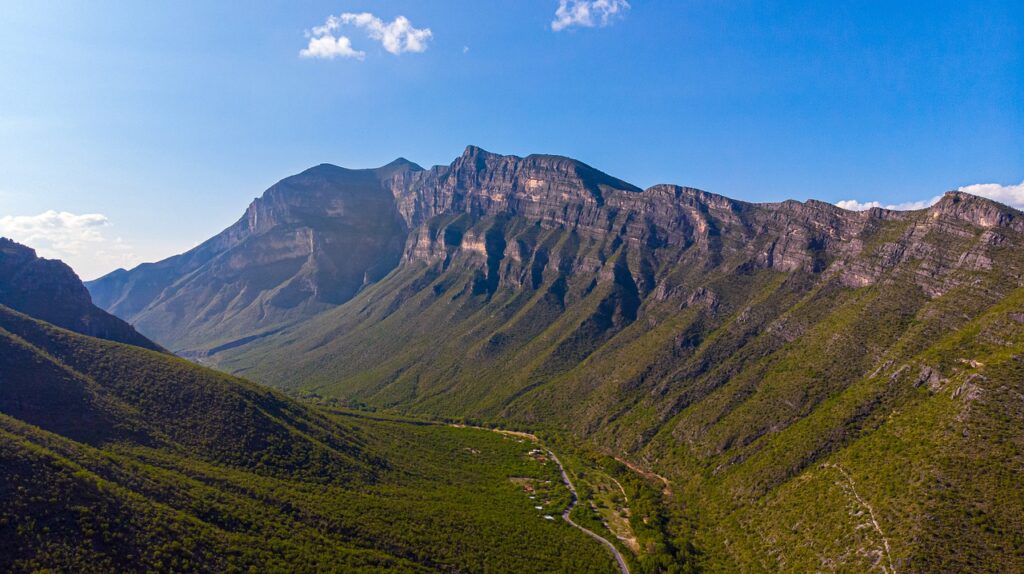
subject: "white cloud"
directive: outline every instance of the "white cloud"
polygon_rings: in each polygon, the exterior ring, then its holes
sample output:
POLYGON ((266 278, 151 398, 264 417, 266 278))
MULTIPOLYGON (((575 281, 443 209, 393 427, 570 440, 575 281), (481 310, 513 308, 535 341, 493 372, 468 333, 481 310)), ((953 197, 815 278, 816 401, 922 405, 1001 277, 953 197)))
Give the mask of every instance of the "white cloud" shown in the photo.
POLYGON ((936 196, 930 199, 892 204, 883 204, 878 201, 871 201, 863 202, 856 200, 843 200, 836 203, 837 206, 844 209, 856 211, 862 211, 877 207, 892 210, 915 210, 927 208, 939 201, 942 196, 936 196))
POLYGON ((307 47, 299 52, 302 57, 330 59, 336 57, 363 59, 366 53, 353 48, 350 39, 346 36, 335 34, 344 25, 351 25, 366 31, 368 37, 381 42, 383 48, 391 54, 398 55, 408 52, 419 53, 427 50, 429 41, 432 37, 432 31, 428 28, 419 29, 414 27, 408 18, 400 15, 390 22, 386 22, 371 13, 344 13, 339 16, 329 16, 323 25, 312 28, 307 34, 310 39, 307 47))
POLYGON ((104 232, 111 226, 108 218, 101 214, 77 214, 51 210, 32 216, 0 216, 0 236, 4 236, 34 248, 41 257, 64 260, 84 278, 91 279, 115 268, 131 266, 140 262, 130 246, 119 237, 111 238, 104 232))
MULTIPOLYGON (((1016 185, 986 184, 976 184, 960 187, 959 191, 986 198, 1020 209, 1024 209, 1024 182, 1016 185)), ((939 201, 942 196, 936 196, 931 199, 891 204, 884 204, 878 201, 861 201, 853 199, 839 201, 835 203, 840 208, 857 211, 862 211, 876 207, 892 210, 914 210, 927 208, 939 201)))
POLYGON ((1019 184, 1006 186, 992 183, 986 184, 977 184, 960 187, 960 191, 988 198, 1011 206, 1020 209, 1024 209, 1024 181, 1019 184))
POLYGON ((334 59, 335 57, 352 58, 362 60, 365 56, 365 52, 352 49, 350 38, 343 36, 335 37, 332 35, 325 35, 323 36, 310 38, 308 46, 300 51, 300 56, 307 58, 334 59))
POLYGON ((426 51, 428 42, 432 37, 432 31, 428 28, 418 29, 412 26, 411 22, 404 16, 398 16, 394 21, 387 23, 370 13, 344 13, 340 18, 342 23, 349 24, 365 29, 370 38, 380 41, 386 51, 396 55, 406 52, 420 53, 426 51))
POLYGON ((630 5, 627 0, 559 0, 559 5, 551 25, 552 31, 560 31, 573 26, 586 27, 603 27, 611 24, 614 18, 623 16, 626 11, 630 9, 630 5))

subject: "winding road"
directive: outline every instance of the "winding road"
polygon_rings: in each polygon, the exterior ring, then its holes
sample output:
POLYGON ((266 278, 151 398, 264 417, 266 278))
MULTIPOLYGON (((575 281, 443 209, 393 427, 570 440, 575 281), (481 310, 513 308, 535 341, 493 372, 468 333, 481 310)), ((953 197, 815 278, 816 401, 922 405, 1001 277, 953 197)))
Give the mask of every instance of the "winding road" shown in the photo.
MULTIPOLYGON (((612 554, 617 562, 622 574, 630 574, 629 568, 624 558, 616 547, 607 539, 573 521, 570 517, 571 512, 578 502, 578 496, 575 487, 571 481, 565 468, 554 452, 545 448, 552 460, 558 465, 564 483, 571 492, 571 502, 562 515, 563 520, 572 526, 582 531, 605 546, 612 554)), ((539 445, 544 446, 538 437, 530 433, 500 429, 451 423, 447 426, 459 428, 470 428, 495 432, 506 435, 529 440, 539 445)))
POLYGON ((563 520, 600 542, 608 548, 617 561, 622 574, 631 574, 628 566, 620 552, 610 541, 594 532, 576 523, 570 517, 571 510, 576 506, 578 499, 577 492, 561 462, 553 452, 548 449, 548 453, 553 461, 558 465, 562 475, 563 481, 569 489, 571 493, 571 502, 562 515, 563 520))

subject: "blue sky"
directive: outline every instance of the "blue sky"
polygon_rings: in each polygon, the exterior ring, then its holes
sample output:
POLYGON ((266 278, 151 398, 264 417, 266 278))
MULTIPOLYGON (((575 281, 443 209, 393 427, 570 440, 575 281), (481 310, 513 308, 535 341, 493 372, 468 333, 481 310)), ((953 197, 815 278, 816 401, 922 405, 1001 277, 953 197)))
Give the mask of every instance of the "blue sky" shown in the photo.
POLYGON ((236 221, 249 201, 277 180, 323 161, 350 167, 379 166, 401 155, 426 166, 449 162, 471 143, 502 154, 556 153, 575 157, 642 187, 669 181, 752 201, 811 198, 892 204, 920 202, 962 185, 997 184, 984 189, 1007 202, 1024 201, 1024 2, 849 2, 630 0, 567 1, 559 17, 559 0, 481 1, 366 1, 227 3, 178 1, 172 2, 27 2, 0 7, 0 234, 13 235, 52 257, 64 257, 84 278, 185 250, 236 221))

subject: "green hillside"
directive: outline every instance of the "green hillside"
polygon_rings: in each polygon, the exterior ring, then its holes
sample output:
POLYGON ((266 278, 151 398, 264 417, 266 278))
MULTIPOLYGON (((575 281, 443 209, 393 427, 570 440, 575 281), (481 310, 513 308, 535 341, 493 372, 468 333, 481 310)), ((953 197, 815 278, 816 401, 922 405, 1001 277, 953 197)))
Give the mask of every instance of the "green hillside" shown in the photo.
POLYGON ((615 563, 595 541, 560 521, 545 520, 512 479, 550 480, 557 492, 551 512, 568 502, 556 468, 527 456, 528 443, 486 431, 372 419, 312 410, 273 392, 161 353, 92 338, 56 328, 0 306, 0 570, 13 572, 208 571, 226 572, 377 571, 612 572, 615 563))
POLYGON ((431 224, 439 238, 455 225, 459 234, 517 246, 521 259, 494 264, 473 253, 455 250, 441 262, 410 261, 342 306, 260 342, 211 357, 219 366, 279 387, 374 407, 446 417, 468 417, 549 430, 670 477, 676 486, 663 504, 683 507, 672 518, 679 524, 696 521, 702 566, 709 571, 988 571, 1022 568, 1024 500, 1012 486, 1023 478, 1019 459, 1023 433, 1020 371, 1024 310, 1019 284, 1024 268, 1021 233, 1013 211, 976 198, 948 196, 937 207, 865 227, 848 242, 861 248, 854 254, 819 251, 822 263, 786 271, 755 264, 747 247, 723 248, 716 258, 694 246, 670 259, 631 243, 502 218, 440 219, 431 224), (577 270, 599 260, 603 273, 557 271, 547 260, 577 270), (860 287, 842 273, 871 278, 860 287))

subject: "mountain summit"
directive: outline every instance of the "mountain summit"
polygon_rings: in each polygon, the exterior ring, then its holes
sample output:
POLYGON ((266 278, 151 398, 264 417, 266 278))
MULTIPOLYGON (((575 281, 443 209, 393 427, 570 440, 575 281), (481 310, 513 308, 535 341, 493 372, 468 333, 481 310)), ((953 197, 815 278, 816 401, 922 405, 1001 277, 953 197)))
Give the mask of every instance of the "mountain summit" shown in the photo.
POLYGON ((407 230, 389 191, 391 180, 413 175, 423 168, 402 159, 376 169, 351 170, 324 163, 276 183, 250 204, 243 216, 231 227, 186 253, 127 271, 120 270, 87 284, 99 306, 128 319, 175 351, 204 352, 216 345, 230 345, 312 316, 347 300, 363 286, 385 276, 399 261, 407 230))

